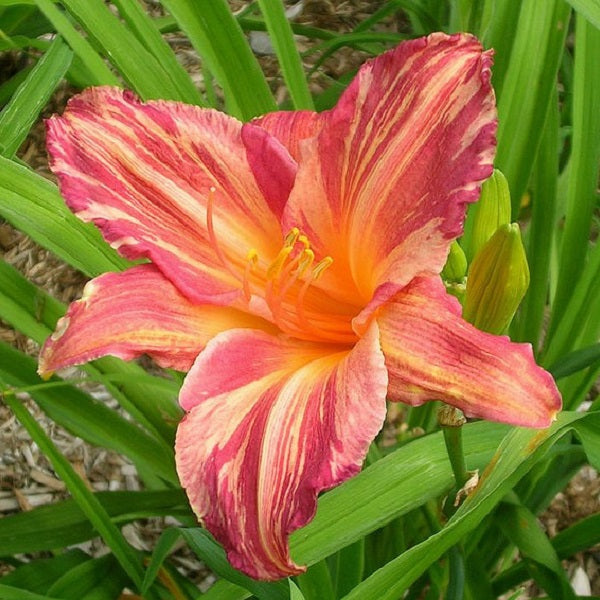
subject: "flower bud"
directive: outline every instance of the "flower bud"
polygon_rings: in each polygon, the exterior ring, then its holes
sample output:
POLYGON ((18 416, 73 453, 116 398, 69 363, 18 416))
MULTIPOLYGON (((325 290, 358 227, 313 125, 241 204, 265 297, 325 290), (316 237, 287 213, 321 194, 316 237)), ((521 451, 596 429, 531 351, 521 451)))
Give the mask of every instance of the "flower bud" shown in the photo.
POLYGON ((467 255, 470 262, 500 226, 510 223, 511 213, 511 204, 510 193, 507 180, 500 170, 494 170, 493 175, 483 183, 479 200, 473 207, 470 217, 473 221, 470 229, 471 233, 467 250, 467 255))
POLYGON ((506 331, 529 285, 529 271, 518 223, 502 225, 477 254, 470 266, 466 289, 463 317, 478 328, 489 333, 501 334, 506 331))
POLYGON ((453 283, 461 283, 466 275, 467 267, 467 262, 465 254, 460 246, 455 240, 451 245, 446 264, 442 272, 442 277, 446 282, 453 283))

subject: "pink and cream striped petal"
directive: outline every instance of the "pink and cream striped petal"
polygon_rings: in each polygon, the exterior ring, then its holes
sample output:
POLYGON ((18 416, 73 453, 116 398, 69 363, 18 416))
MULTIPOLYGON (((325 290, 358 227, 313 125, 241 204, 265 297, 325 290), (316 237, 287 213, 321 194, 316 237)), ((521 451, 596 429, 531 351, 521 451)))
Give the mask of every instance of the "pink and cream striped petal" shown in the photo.
POLYGON ((71 100, 64 114, 48 121, 48 144, 53 172, 57 174, 61 190, 70 208, 82 219, 97 224, 109 242, 128 258, 149 257, 176 286, 192 300, 199 302, 229 303, 240 295, 247 253, 252 247, 262 256, 276 256, 281 244, 280 218, 295 178, 296 164, 282 144, 261 128, 250 124, 243 125, 235 119, 217 111, 166 101, 140 102, 132 93, 115 88, 90 88, 71 100))
MULTIPOLYGON (((340 289, 340 281, 353 281, 364 306, 374 297, 377 288, 387 282, 395 283, 377 295, 380 303, 421 272, 439 273, 445 262, 450 242, 462 233, 466 204, 477 199, 481 182, 491 174, 495 145, 496 115, 493 91, 490 82, 491 53, 482 52, 481 44, 472 36, 465 34, 448 35, 437 33, 428 37, 406 42, 364 65, 332 111, 326 114, 326 121, 314 149, 301 157, 296 182, 284 214, 285 226, 293 224, 301 228, 311 241, 317 255, 329 255, 335 260, 331 270, 340 274, 331 287, 340 289)), ((346 295, 353 292, 347 284, 342 292, 346 295)))
POLYGON ((457 300, 447 294, 439 276, 416 279, 388 303, 381 308, 377 318, 380 328, 380 338, 389 374, 389 388, 388 395, 391 400, 417 405, 429 400, 441 400, 462 410, 467 416, 531 427, 548 427, 561 407, 560 395, 550 374, 535 364, 530 344, 515 344, 504 336, 496 336, 479 331, 460 317, 461 309, 457 300))
POLYGON ((290 533, 307 523, 315 514, 317 492, 336 485, 358 472, 370 443, 381 427, 384 419, 387 375, 378 339, 378 331, 375 323, 352 350, 318 345, 247 330, 225 332, 211 341, 200 355, 186 379, 180 397, 181 404, 189 412, 178 428, 176 444, 177 469, 193 508, 205 525, 226 548, 230 563, 253 577, 268 580, 300 573, 305 569, 295 564, 289 555, 288 540, 290 533))
POLYGON ((320 132, 326 120, 328 111, 320 113, 309 111, 279 111, 267 114, 252 121, 252 123, 264 129, 281 142, 288 150, 296 162, 302 161, 302 146, 307 139, 313 143, 305 152, 314 151, 314 144, 313 140, 320 132))
POLYGON ((155 359, 159 365, 180 370, 188 370, 204 346, 214 335, 228 328, 253 327, 272 331, 271 326, 257 317, 226 307, 192 304, 151 264, 134 267, 122 273, 107 273, 91 281, 86 285, 82 299, 71 304, 66 315, 58 321, 56 330, 47 340, 40 355, 39 372, 44 375, 68 366, 80 364, 109 354, 128 360, 145 353, 155 359))

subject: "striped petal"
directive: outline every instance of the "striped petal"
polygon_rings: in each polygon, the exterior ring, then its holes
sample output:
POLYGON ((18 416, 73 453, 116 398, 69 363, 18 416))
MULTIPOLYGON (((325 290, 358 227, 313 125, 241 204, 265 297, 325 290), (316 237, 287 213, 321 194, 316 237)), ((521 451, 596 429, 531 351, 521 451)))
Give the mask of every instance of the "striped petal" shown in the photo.
POLYGON ((173 102, 157 101, 142 103, 131 93, 115 88, 100 87, 87 90, 70 101, 64 115, 48 120, 48 143, 53 171, 57 174, 62 192, 72 210, 82 219, 96 223, 108 241, 128 258, 149 257, 181 291, 194 301, 229 302, 239 296, 248 250, 253 247, 263 256, 276 256, 281 244, 280 218, 295 177, 296 165, 285 148, 262 128, 240 122, 219 112, 173 102))
POLYGON ((196 514, 225 547, 231 564, 255 578, 274 579, 302 572, 304 568, 295 564, 289 556, 288 539, 290 533, 307 523, 315 514, 317 493, 338 484, 358 472, 369 445, 384 421, 387 376, 375 324, 351 351, 270 336, 261 332, 240 330, 227 332, 216 337, 200 355, 185 381, 180 398, 183 407, 190 411, 179 426, 176 443, 177 470, 196 514))
POLYGON ((491 54, 484 52, 475 37, 464 34, 449 36, 439 33, 402 44, 363 66, 334 109, 328 113, 317 143, 306 147, 300 159, 296 182, 284 215, 286 226, 296 225, 306 233, 318 255, 330 255, 334 260, 330 273, 336 270, 339 277, 329 279, 334 294, 337 288, 345 296, 358 295, 365 305, 374 295, 377 288, 392 281, 379 296, 380 304, 420 272, 439 273, 445 261, 450 242, 461 234, 466 204, 477 199, 480 183, 491 174, 495 143, 496 115, 493 91, 490 84, 491 54))
POLYGON ((479 331, 462 319, 460 306, 456 299, 446 294, 444 286, 439 277, 418 278, 380 309, 377 320, 380 327, 381 343, 390 377, 389 392, 390 399, 417 405, 429 400, 441 400, 459 408, 468 416, 532 427, 548 427, 561 407, 560 395, 550 374, 535 364, 531 345, 514 343, 504 336, 496 336, 479 331))
POLYGON ((326 120, 327 112, 319 113, 308 111, 280 111, 267 114, 252 121, 253 125, 257 125, 279 140, 287 149, 292 157, 298 162, 301 158, 302 146, 308 140, 314 144, 313 140, 320 132, 326 120))
POLYGON ((46 374, 68 366, 79 364, 110 354, 128 360, 145 353, 153 357, 160 366, 188 370, 205 344, 218 333, 232 327, 262 327, 264 322, 260 319, 228 307, 194 305, 173 286, 154 265, 147 264, 134 267, 122 273, 107 273, 89 282, 85 287, 82 299, 72 303, 64 317, 59 320, 56 331, 47 339, 40 356, 39 373, 46 374))

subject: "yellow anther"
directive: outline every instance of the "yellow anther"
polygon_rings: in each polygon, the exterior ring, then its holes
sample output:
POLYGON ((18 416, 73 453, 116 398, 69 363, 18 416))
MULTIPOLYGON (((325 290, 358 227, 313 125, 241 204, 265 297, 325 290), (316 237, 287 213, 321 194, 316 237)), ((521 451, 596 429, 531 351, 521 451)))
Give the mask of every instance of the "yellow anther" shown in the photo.
POLYGON ((279 275, 285 263, 293 249, 293 246, 289 246, 285 245, 280 251, 278 255, 274 261, 270 264, 267 270, 267 279, 269 280, 273 279, 279 275))
POLYGON ((252 247, 248 252, 246 257, 247 261, 244 272, 243 284, 243 292, 245 297, 248 302, 251 300, 250 279, 250 275, 254 268, 258 262, 258 251, 252 247))
POLYGON ((308 248, 303 250, 300 256, 299 264, 297 272, 298 277, 301 277, 313 263, 315 258, 314 252, 308 248))
POLYGON ((256 249, 252 248, 248 252, 246 257, 247 261, 251 262, 254 265, 256 265, 258 261, 258 252, 256 249))
POLYGON ((300 235, 298 238, 298 242, 302 243, 304 246, 305 250, 311 249, 310 248, 310 243, 308 239, 305 235, 300 235))
POLYGON ((297 227, 293 227, 290 231, 284 238, 284 247, 293 247, 300 235, 300 231, 297 227))
POLYGON ((326 269, 330 267, 333 262, 333 260, 331 257, 327 256, 317 263, 312 272, 312 280, 314 281, 318 279, 323 273, 326 269))

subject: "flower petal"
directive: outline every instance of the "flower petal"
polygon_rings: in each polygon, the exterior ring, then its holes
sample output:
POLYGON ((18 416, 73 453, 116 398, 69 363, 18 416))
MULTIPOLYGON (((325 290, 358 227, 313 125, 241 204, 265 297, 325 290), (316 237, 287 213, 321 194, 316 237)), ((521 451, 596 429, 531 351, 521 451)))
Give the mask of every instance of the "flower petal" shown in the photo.
POLYGON ((381 342, 390 376, 389 399, 417 405, 429 400, 442 400, 463 410, 467 416, 477 417, 529 427, 548 427, 561 407, 560 395, 550 374, 535 364, 531 345, 514 343, 504 336, 496 336, 479 331, 461 318, 459 301, 447 294, 439 276, 416 279, 381 309, 377 318, 380 328, 381 342))
POLYGON ((281 111, 269 113, 252 121, 252 124, 257 125, 268 132, 282 143, 287 149, 297 163, 301 158, 301 150, 302 146, 305 141, 315 137, 319 134, 326 120, 327 111, 322 113, 318 113, 304 110, 306 111, 281 111))
MULTIPOLYGON (((299 161, 298 176, 284 215, 285 228, 296 225, 309 237, 318 256, 330 255, 335 262, 322 281, 334 291, 344 281, 352 281, 364 305, 372 298, 377 287, 391 281, 397 285, 388 289, 388 297, 421 272, 439 273, 444 264, 451 241, 461 234, 466 204, 477 199, 480 183, 491 174, 495 143, 496 117, 493 91, 490 84, 491 53, 484 52, 476 39, 468 34, 447 35, 439 33, 404 43, 363 66, 334 109, 328 113, 317 144, 307 148, 299 161), (338 278, 331 277, 337 269, 338 278)), ((352 294, 352 286, 345 284, 343 295, 352 294)))
POLYGON ((288 538, 290 533, 308 522, 315 514, 317 492, 335 485, 358 472, 369 445, 381 427, 385 416, 386 371, 378 340, 378 330, 375 324, 351 351, 270 336, 261 332, 240 330, 227 332, 216 337, 200 355, 185 381, 180 396, 182 406, 191 411, 179 425, 176 443, 177 470, 195 512, 226 549, 231 564, 255 578, 274 579, 304 571, 289 557, 288 538))
MULTIPOLYGON (((134 267, 122 273, 107 273, 89 282, 85 287, 82 299, 71 304, 66 315, 58 321, 56 331, 47 340, 40 355, 39 370, 43 375, 65 367, 90 361, 108 354, 128 360, 146 353, 153 357, 160 366, 188 370, 204 345, 217 333, 232 327, 262 327, 264 322, 260 319, 228 307, 193 305, 153 265, 147 264, 134 267)), ((265 329, 272 330, 265 322, 265 329)))
POLYGON ((253 247, 264 256, 276 255, 281 245, 280 217, 294 181, 296 165, 285 148, 261 128, 240 122, 217 111, 166 101, 141 102, 131 93, 115 88, 90 88, 71 100, 63 116, 48 120, 48 143, 53 171, 57 174, 61 189, 71 209, 82 219, 96 223, 108 241, 128 258, 149 257, 191 300, 227 302, 239 295, 248 250, 253 247), (206 208, 212 197, 212 218, 206 208), (212 235, 208 224, 212 219, 214 230, 212 235))

